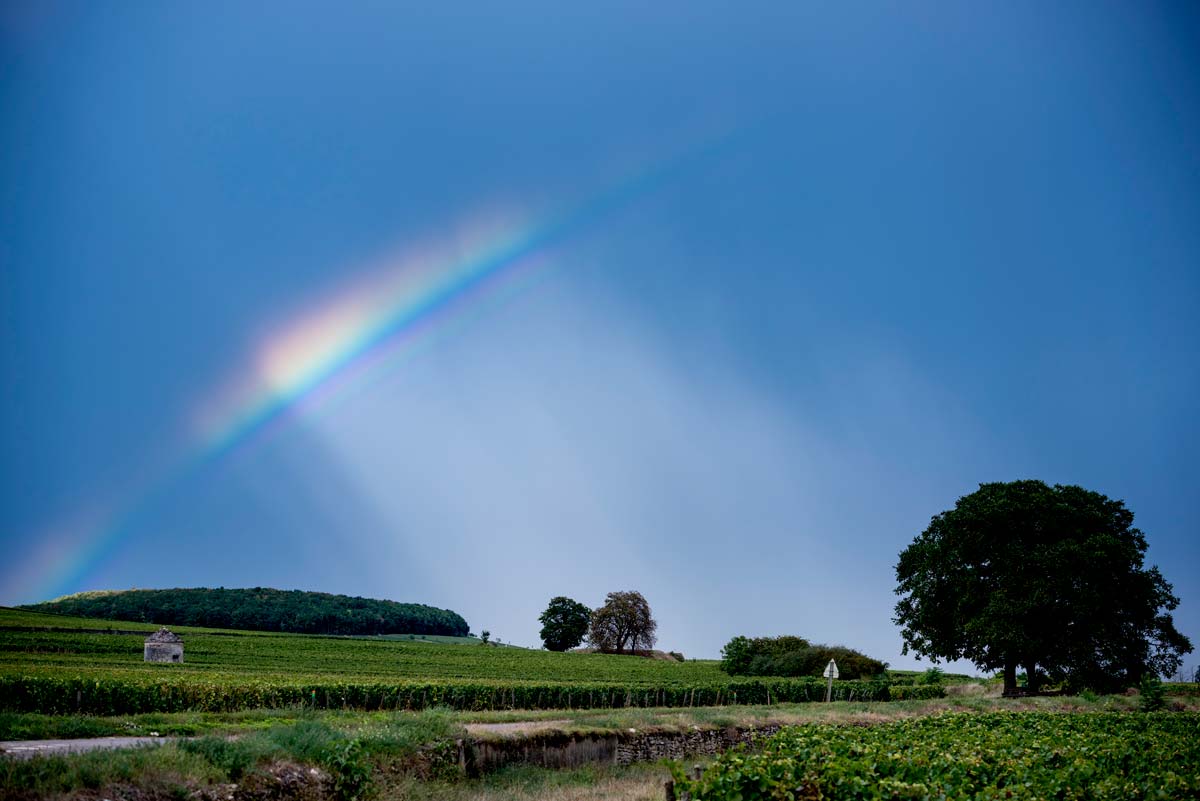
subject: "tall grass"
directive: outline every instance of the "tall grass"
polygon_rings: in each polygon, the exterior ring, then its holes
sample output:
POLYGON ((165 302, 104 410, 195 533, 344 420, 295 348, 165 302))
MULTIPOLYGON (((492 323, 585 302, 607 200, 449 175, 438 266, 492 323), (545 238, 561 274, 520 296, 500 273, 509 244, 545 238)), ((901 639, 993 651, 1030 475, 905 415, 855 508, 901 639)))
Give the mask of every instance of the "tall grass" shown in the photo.
POLYGON ((0 798, 17 800, 45 798, 77 790, 97 790, 125 785, 185 794, 191 788, 222 782, 238 782, 268 763, 283 760, 322 767, 328 775, 334 797, 351 801, 365 795, 377 761, 411 756, 427 744, 451 739, 462 732, 448 710, 439 709, 411 715, 393 715, 383 720, 365 719, 355 728, 338 728, 312 715, 288 724, 252 732, 233 738, 212 735, 124 750, 0 760, 0 798))

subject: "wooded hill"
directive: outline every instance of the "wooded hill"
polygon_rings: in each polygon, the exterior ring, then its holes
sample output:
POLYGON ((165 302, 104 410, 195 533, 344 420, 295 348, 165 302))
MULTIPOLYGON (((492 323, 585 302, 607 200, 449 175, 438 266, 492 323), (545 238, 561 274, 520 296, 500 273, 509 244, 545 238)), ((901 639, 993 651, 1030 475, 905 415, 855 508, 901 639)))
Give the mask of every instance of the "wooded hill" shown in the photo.
POLYGON ((166 625, 230 628, 315 634, 362 635, 389 634, 427 634, 465 636, 469 630, 467 622, 455 612, 424 605, 296 590, 288 591, 258 587, 250 589, 201 588, 86 592, 22 607, 31 610, 82 617, 142 622, 166 625))

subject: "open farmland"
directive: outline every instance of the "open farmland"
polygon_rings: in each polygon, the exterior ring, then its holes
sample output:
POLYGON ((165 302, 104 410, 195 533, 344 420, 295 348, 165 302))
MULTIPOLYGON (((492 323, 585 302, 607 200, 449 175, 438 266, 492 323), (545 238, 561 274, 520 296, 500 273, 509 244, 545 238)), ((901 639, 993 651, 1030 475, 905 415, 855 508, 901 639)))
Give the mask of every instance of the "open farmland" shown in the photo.
MULTIPOLYGON (((460 709, 506 709, 603 708, 639 706, 695 706, 806 701, 823 699, 824 683, 818 679, 733 679, 720 671, 715 661, 668 662, 634 657, 352 638, 178 628, 185 641, 185 663, 176 666, 142 662, 142 639, 153 626, 77 619, 0 609, 0 708, 15 711, 112 714, 198 710, 218 711, 303 704, 317 708, 410 709, 444 706, 460 709)), ((889 688, 886 682, 837 682, 835 698, 851 700, 887 700, 893 695, 905 697, 934 692, 928 688, 889 688)))

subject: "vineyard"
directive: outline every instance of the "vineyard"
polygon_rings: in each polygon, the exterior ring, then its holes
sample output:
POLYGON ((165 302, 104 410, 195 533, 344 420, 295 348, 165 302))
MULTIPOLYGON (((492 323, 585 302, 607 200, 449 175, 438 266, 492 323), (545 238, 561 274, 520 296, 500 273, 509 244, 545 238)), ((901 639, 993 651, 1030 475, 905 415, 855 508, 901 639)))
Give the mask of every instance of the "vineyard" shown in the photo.
MULTIPOLYGON (((177 628, 185 640, 185 662, 177 666, 142 662, 142 639, 154 626, 63 617, 0 609, 0 710, 57 713, 117 714, 190 710, 218 711, 306 704, 315 708, 418 709, 437 706, 476 710, 493 709, 618 708, 634 706, 702 706, 726 704, 761 704, 822 700, 826 685, 819 679, 731 678, 719 670, 715 661, 671 662, 634 657, 410 642, 379 638, 331 637, 177 628)), ((891 687, 883 681, 836 682, 836 699, 872 701, 938 695, 938 687, 891 687)))
POLYGON ((840 800, 962 798, 980 799, 1045 799, 1113 801, 1141 798, 1183 799, 1200 797, 1200 714, 1181 712, 1145 714, 1086 713, 1080 714, 1005 713, 936 716, 865 727, 818 725, 789 728, 766 740, 760 751, 728 751, 698 780, 688 780, 676 766, 676 791, 688 791, 696 801, 731 801, 754 798, 783 798, 840 800))

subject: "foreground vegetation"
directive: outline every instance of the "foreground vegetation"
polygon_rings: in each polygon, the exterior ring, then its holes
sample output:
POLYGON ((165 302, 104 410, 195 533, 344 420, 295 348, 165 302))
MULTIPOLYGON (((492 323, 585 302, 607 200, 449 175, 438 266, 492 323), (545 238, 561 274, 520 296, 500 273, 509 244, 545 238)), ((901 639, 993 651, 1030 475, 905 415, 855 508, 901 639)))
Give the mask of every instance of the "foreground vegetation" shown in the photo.
MULTIPOLYGON (((142 662, 142 632, 123 633, 128 624, 111 622, 112 632, 77 626, 77 619, 0 609, 0 710, 109 715, 190 710, 211 711, 288 707, 412 710, 443 706, 459 709, 547 709, 694 706, 815 701, 823 699, 825 686, 821 679, 734 679, 722 672, 715 661, 676 662, 635 657, 416 643, 378 638, 341 638, 180 628, 185 640, 185 663, 166 665, 142 662)), ((887 680, 836 682, 834 699, 872 701, 941 695, 941 687, 892 687, 887 680)))
POLYGON ((267 588, 239 589, 188 588, 180 589, 107 591, 85 592, 22 608, 29 610, 78 617, 141 622, 175 626, 189 626, 317 634, 362 635, 406 633, 463 637, 468 634, 469 626, 456 612, 424 605, 306 591, 285 591, 267 588))
POLYGON ((737 748, 718 759, 699 780, 688 780, 679 766, 674 769, 677 785, 698 801, 739 801, 758 798, 891 799, 965 798, 980 799, 1076 799, 1123 801, 1138 798, 1185 799, 1200 795, 1200 713, 1050 715, 1001 713, 981 715, 947 715, 883 724, 863 729, 840 726, 791 727, 766 740, 756 753, 737 748))
MULTIPOLYGON (((880 704, 839 703, 685 709, 587 710, 543 712, 454 712, 443 709, 412 713, 344 711, 266 710, 225 714, 187 713, 111 718, 0 714, 0 739, 22 736, 62 736, 78 720, 90 721, 89 736, 108 733, 206 735, 187 742, 169 742, 157 748, 0 762, 0 798, 42 799, 83 790, 104 791, 107 797, 137 796, 115 790, 131 787, 150 797, 184 797, 198 788, 216 788, 227 782, 254 783, 279 763, 317 766, 327 775, 330 794, 347 800, 369 794, 377 798, 536 799, 565 798, 662 798, 663 766, 641 766, 628 769, 594 766, 567 771, 514 768, 474 781, 460 777, 453 760, 454 740, 468 735, 488 737, 476 724, 530 721, 564 732, 688 731, 693 728, 760 727, 773 723, 796 725, 822 740, 876 738, 876 732, 894 731, 876 743, 890 742, 894 751, 920 758, 934 747, 920 744, 938 728, 889 729, 893 723, 948 720, 981 721, 945 730, 941 750, 958 747, 943 741, 955 734, 997 727, 996 721, 1014 731, 1026 720, 1036 732, 1054 732, 1052 717, 1070 720, 1115 720, 1119 723, 1093 731, 1087 747, 1104 742, 1101 733, 1156 745, 1169 753, 1178 745, 1152 728, 1137 728, 1136 720, 1157 720, 1165 716, 1139 714, 1137 697, 1109 696, 1094 698, 1031 698, 965 697, 880 704)), ((1188 697, 1185 711, 1168 714, 1195 735, 1198 703, 1188 697)), ((1003 753, 1032 748, 1009 739, 1003 753)), ((1054 796, 1021 794, 1017 788, 1016 798, 1054 796)), ((1068 733, 1085 724, 1069 723, 1068 733)))
POLYGON ((1200 701, 1193 685, 1146 686, 1140 695, 1007 699, 993 697, 999 685, 930 671, 888 674, 874 681, 835 681, 835 704, 787 703, 822 699, 823 680, 728 676, 716 661, 678 662, 599 654, 557 653, 377 637, 326 637, 183 627, 185 663, 169 665, 142 662, 142 641, 153 625, 99 621, 0 609, 0 739, 68 738, 125 735, 186 738, 149 749, 0 761, 0 797, 18 799, 68 797, 227 798, 234 782, 255 797, 277 794, 280 782, 311 781, 322 796, 351 801, 368 798, 661 798, 665 768, 589 767, 566 771, 515 768, 470 781, 459 775, 456 739, 526 737, 539 730, 574 735, 789 726, 760 753, 738 751, 719 758, 700 781, 679 780, 698 799, 774 797, 877 798, 1189 798, 1199 792, 1195 731, 1200 730, 1200 701), (513 731, 487 727, 511 722, 513 731))

